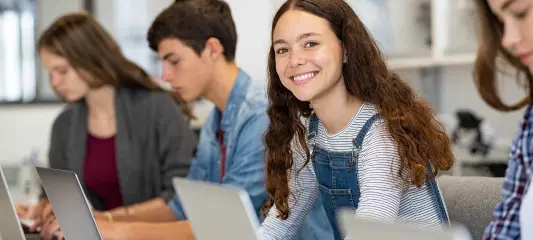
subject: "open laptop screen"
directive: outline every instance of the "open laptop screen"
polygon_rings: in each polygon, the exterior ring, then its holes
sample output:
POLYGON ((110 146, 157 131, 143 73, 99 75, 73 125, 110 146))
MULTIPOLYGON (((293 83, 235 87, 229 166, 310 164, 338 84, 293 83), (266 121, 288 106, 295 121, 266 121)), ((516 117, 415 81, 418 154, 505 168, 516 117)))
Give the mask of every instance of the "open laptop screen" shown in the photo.
POLYGON ((55 215, 60 225, 62 231, 66 239, 91 240, 102 239, 97 226, 95 222, 87 200, 79 182, 77 175, 73 172, 69 171, 37 167, 37 172, 42 183, 44 189, 52 207, 55 215))

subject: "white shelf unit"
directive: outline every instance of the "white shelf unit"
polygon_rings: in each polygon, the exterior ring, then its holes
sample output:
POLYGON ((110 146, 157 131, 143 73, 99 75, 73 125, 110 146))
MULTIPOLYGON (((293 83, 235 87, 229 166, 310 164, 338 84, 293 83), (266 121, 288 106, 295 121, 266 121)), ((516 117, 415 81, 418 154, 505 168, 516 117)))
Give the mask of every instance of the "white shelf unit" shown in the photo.
MULTIPOLYGON (((430 2, 431 25, 431 45, 428 56, 398 57, 390 57, 388 60, 389 67, 394 70, 412 70, 430 68, 452 66, 469 65, 474 63, 476 58, 476 47, 468 47, 468 50, 457 50, 453 51, 447 50, 448 45, 453 44, 452 29, 459 31, 452 24, 457 24, 458 19, 452 19, 451 14, 454 11, 460 6, 464 8, 472 8, 474 3, 470 0, 405 0, 406 3, 425 2, 430 2)), ((469 39, 469 44, 473 41, 478 41, 475 39, 469 39)), ((385 2, 390 1, 398 1, 396 0, 384 0, 385 2)), ((469 26, 466 24, 461 24, 461 26, 469 26)), ((465 40, 464 36, 462 39, 465 40)))
POLYGON ((476 57, 475 52, 470 54, 456 54, 447 56, 433 57, 403 57, 405 58, 398 57, 394 57, 387 59, 387 63, 390 69, 395 70, 414 70, 423 68, 452 66, 473 64, 476 57))

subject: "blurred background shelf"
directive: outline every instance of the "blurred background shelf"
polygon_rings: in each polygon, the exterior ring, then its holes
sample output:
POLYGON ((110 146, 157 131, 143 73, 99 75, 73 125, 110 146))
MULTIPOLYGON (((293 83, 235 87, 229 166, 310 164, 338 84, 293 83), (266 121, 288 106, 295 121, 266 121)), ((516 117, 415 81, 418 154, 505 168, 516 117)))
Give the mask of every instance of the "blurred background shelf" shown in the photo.
POLYGON ((445 56, 435 57, 393 57, 387 59, 387 63, 390 69, 395 70, 415 70, 421 68, 437 67, 441 67, 459 65, 469 65, 474 63, 476 56, 475 52, 471 54, 457 54, 445 56))

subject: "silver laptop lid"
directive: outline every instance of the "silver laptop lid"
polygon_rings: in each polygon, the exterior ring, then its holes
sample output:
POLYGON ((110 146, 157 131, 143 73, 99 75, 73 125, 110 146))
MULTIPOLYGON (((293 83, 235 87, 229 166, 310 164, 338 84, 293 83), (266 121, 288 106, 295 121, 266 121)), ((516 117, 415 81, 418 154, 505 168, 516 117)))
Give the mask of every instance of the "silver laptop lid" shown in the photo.
POLYGON ((77 175, 71 171, 59 170, 48 168, 37 167, 36 169, 42 183, 43 187, 64 235, 66 239, 89 240, 101 240, 102 238, 95 222, 87 200, 79 182, 77 175))
POLYGON ((14 205, 11 199, 12 199, 10 193, 5 176, 0 165, 0 211, 1 215, 0 220, 0 240, 25 240, 24 232, 23 231, 14 205))
POLYGON ((448 231, 431 231, 413 227, 400 223, 395 223, 393 224, 369 220, 359 219, 355 217, 355 211, 348 209, 338 210, 338 217, 340 224, 341 231, 348 234, 351 239, 371 240, 382 239, 411 240, 453 240, 453 234, 448 231))
POLYGON ((190 180, 177 177, 173 179, 173 185, 178 195, 183 208, 195 235, 196 239, 207 240, 234 239, 238 239, 255 240, 259 239, 258 232, 260 225, 256 212, 250 199, 248 194, 243 190, 230 186, 190 180))

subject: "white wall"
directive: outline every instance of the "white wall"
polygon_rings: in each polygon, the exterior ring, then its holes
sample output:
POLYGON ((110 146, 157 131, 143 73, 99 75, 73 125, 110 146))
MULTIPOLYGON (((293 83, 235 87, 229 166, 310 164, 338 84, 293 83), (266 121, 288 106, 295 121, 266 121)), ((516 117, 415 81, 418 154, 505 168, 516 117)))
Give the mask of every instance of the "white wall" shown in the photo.
POLYGON ((266 81, 267 57, 270 44, 270 28, 272 13, 272 7, 269 0, 256 0, 252 1, 248 0, 227 0, 231 8, 238 34, 238 40, 236 56, 236 61, 240 67, 249 73, 254 80, 256 84, 264 85, 266 81))
POLYGON ((39 160, 43 162, 47 161, 46 157, 48 148, 48 142, 51 124, 61 109, 61 105, 38 105, 33 106, 24 106, 20 107, 12 106, 0 106, 0 119, 5 119, 0 126, 0 164, 13 164, 20 163, 24 157, 29 156, 34 148, 39 150, 39 160))

